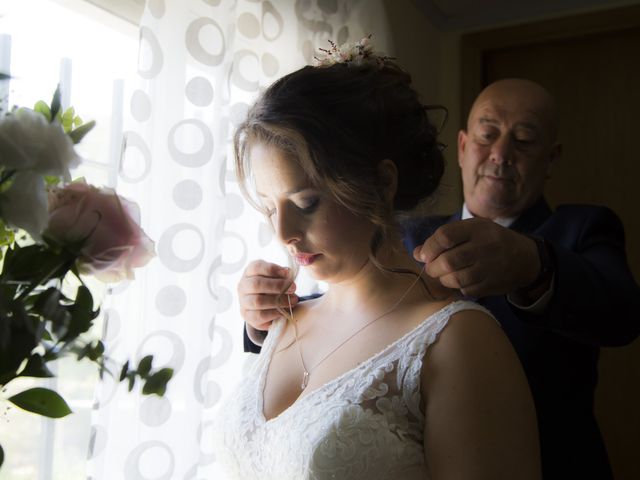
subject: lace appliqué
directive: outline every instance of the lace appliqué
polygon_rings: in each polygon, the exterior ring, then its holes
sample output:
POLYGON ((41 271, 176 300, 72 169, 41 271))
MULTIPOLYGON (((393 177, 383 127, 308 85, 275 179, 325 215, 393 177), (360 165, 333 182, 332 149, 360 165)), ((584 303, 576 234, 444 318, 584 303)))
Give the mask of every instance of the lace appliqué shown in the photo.
POLYGON ((425 320, 417 327, 362 364, 301 398, 277 417, 267 421, 263 414, 263 390, 270 359, 284 324, 281 320, 271 329, 260 356, 241 383, 237 392, 223 408, 217 419, 214 431, 217 459, 224 464, 231 478, 292 479, 345 479, 428 478, 428 469, 424 463, 423 444, 424 416, 420 409, 420 374, 425 351, 438 337, 451 315, 461 310, 476 309, 487 311, 482 307, 469 301, 458 301, 448 305, 425 320))

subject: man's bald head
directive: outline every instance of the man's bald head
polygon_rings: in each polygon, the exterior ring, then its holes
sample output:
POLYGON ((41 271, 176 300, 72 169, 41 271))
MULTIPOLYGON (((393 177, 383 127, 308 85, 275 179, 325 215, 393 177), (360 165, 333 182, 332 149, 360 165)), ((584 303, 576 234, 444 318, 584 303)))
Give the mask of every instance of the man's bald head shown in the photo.
POLYGON ((557 114, 555 101, 548 91, 538 83, 526 79, 511 78, 495 81, 482 90, 472 105, 467 122, 467 128, 472 117, 482 106, 488 103, 506 104, 523 112, 527 112, 540 119, 540 124, 546 129, 550 141, 554 143, 557 139, 557 114))

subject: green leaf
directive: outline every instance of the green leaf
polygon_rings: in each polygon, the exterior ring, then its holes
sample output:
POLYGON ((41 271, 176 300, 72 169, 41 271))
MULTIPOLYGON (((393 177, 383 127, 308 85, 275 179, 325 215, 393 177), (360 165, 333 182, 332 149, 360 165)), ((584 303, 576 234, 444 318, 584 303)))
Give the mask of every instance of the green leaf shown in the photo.
POLYGON ((65 400, 56 392, 52 390, 40 387, 36 387, 17 394, 7 399, 17 406, 27 411, 52 418, 60 418, 72 413, 65 400))
POLYGON ((50 121, 52 121, 57 117, 59 112, 61 108, 61 96, 60 85, 58 84, 54 93, 51 103, 51 117, 50 121))
POLYGON ((4 166, 0 166, 0 193, 4 193, 10 189, 14 182, 14 178, 17 171, 16 169, 10 169, 4 166))
POLYGON ((75 117, 75 111, 74 107, 70 106, 72 107, 67 108, 62 115, 62 117, 63 121, 67 121, 72 122, 74 117, 75 117))
MULTIPOLYGON (((0 247, 8 246, 14 243, 15 237, 14 231, 9 227, 0 218, 0 247)), ((0 260, 2 257, 2 251, 0 251, 0 260)))
POLYGON ((4 452, 0 444, 0 467, 1 467, 4 461, 4 452))
POLYGON ((142 392, 144 395, 155 394, 161 396, 163 396, 166 391, 167 384, 173 375, 173 369, 169 368, 163 368, 150 376, 145 382, 142 392))
POLYGON ((103 343, 101 341, 97 341, 95 345, 90 348, 88 355, 91 360, 95 361, 102 357, 104 353, 105 348, 103 343))
POLYGON ((40 113, 46 118, 48 122, 51 122, 51 110, 49 106, 45 101, 39 100, 34 106, 34 111, 40 113))
POLYGON ((32 354, 29 358, 25 367, 20 373, 20 377, 29 377, 46 378, 50 378, 54 376, 52 372, 47 367, 44 359, 41 355, 37 354, 32 354))
POLYGON ((73 125, 73 120, 75 116, 75 110, 73 107, 69 107, 61 116, 60 120, 62 126, 65 133, 68 133, 71 129, 73 125))
POLYGON ((68 309, 71 315, 71 319, 68 330, 63 339, 65 341, 72 339, 89 330, 93 324, 93 320, 99 315, 99 309, 93 311, 93 299, 89 289, 84 285, 80 285, 77 290, 75 301, 68 309))
POLYGON ((56 287, 51 287, 35 296, 36 300, 33 307, 34 311, 46 319, 51 320, 56 327, 63 326, 66 328, 70 320, 70 316, 66 308, 60 305, 61 298, 64 298, 61 292, 56 287))
POLYGON ((143 358, 140 361, 137 368, 137 372, 139 376, 143 378, 147 376, 149 373, 151 369, 153 360, 153 356, 152 355, 148 355, 143 358))
POLYGON ((45 175, 43 177, 45 181, 46 186, 56 186, 61 182, 61 178, 57 176, 51 175, 45 175))
POLYGON ((75 259, 74 255, 68 252, 64 251, 57 252, 48 247, 36 244, 21 248, 18 244, 14 244, 12 248, 7 251, 2 274, 5 280, 10 280, 26 282, 33 287, 44 284, 50 279, 63 277, 71 267, 75 259))
POLYGON ((77 360, 79 361, 86 357, 89 353, 90 347, 91 349, 91 344, 87 344, 83 346, 77 354, 77 360))
POLYGON ((128 371, 129 363, 128 359, 123 366, 120 373, 119 380, 121 382, 126 378, 128 371))
POLYGON ((0 385, 4 385, 13 378, 15 378, 18 370, 24 361, 28 359, 37 344, 37 332, 30 331, 29 320, 21 305, 11 305, 12 308, 7 311, 3 312, 0 319, 3 325, 2 336, 0 339, 0 364, 2 367, 0 370, 0 385), (7 315, 10 310, 11 316, 7 315))
POLYGON ((96 124, 94 120, 88 122, 81 125, 68 133, 69 137, 70 137, 74 144, 78 144, 84 137, 88 133, 93 129, 96 124))
POLYGON ((76 295, 75 303, 76 307, 84 311, 89 312, 93 312, 93 298, 89 289, 84 285, 80 285, 77 290, 76 295))
POLYGON ((50 332, 46 329, 44 329, 42 333, 41 339, 44 340, 49 341, 53 341, 53 338, 50 332))

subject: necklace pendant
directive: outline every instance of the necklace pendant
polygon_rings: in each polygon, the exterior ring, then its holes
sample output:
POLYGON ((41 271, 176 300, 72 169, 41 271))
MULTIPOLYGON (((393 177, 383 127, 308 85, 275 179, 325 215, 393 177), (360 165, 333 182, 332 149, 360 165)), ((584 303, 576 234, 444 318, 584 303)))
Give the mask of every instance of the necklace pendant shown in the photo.
POLYGON ((301 390, 304 390, 307 386, 308 384, 309 372, 305 370, 303 374, 303 377, 301 385, 301 390))

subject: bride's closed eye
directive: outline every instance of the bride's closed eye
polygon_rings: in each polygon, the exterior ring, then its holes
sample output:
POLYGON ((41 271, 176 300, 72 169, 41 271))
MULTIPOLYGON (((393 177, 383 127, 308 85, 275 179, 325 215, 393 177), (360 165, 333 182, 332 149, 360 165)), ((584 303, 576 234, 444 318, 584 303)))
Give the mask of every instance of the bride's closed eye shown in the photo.
POLYGON ((301 212, 305 214, 310 214, 316 211, 320 203, 320 197, 314 197, 309 199, 308 199, 301 203, 298 207, 301 212))
MULTIPOLYGON (((320 197, 314 197, 312 198, 303 200, 298 202, 292 201, 294 207, 304 215, 308 215, 314 213, 320 205, 320 197)), ((277 208, 273 208, 265 207, 263 212, 266 217, 270 219, 273 215, 277 213, 277 208)))

